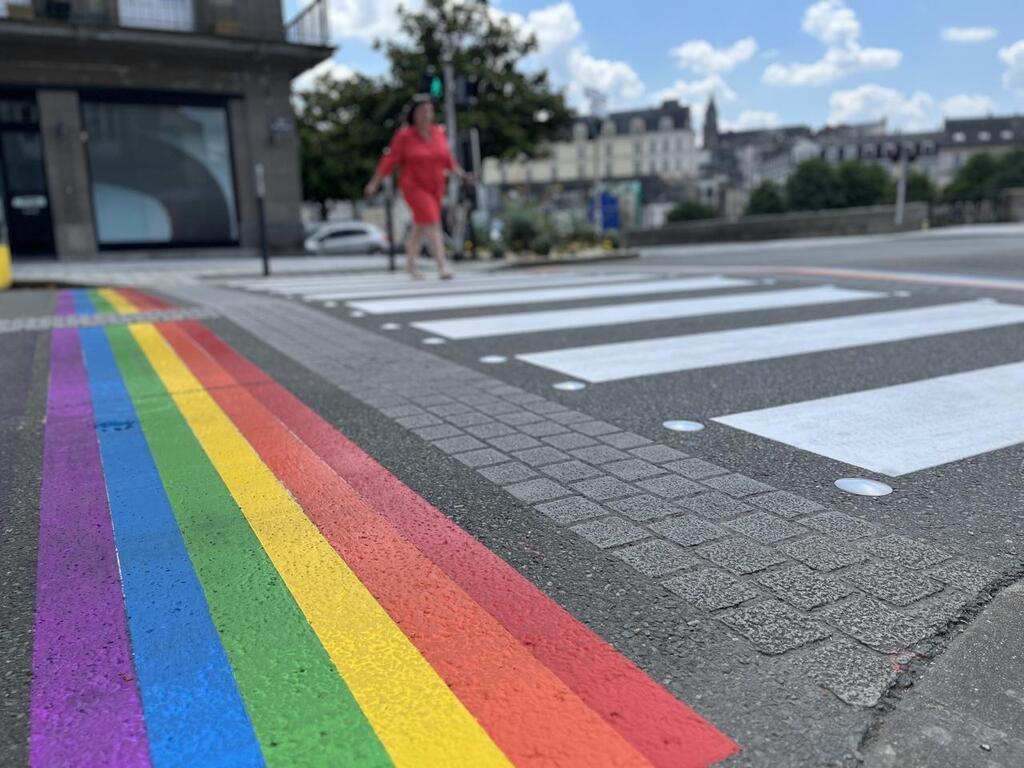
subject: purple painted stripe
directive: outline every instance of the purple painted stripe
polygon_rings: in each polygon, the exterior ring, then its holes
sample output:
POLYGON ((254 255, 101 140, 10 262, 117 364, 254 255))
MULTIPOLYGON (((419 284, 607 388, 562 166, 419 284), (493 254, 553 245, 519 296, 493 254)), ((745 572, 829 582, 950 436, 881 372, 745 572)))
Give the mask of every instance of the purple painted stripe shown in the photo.
POLYGON ((30 763, 34 766, 146 766, 151 765, 140 699, 134 673, 119 574, 88 385, 77 329, 58 329, 53 332, 51 372, 45 433, 41 502, 31 716, 30 763))
POLYGON ((68 289, 61 289, 58 294, 56 309, 56 315, 61 316, 75 314, 75 305, 73 292, 68 289))

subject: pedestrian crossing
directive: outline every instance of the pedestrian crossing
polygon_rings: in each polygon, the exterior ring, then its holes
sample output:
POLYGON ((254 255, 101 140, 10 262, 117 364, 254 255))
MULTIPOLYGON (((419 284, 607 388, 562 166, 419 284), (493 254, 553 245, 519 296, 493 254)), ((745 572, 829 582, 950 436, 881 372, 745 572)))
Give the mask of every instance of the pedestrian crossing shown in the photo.
POLYGON ((831 285, 712 297, 610 305, 592 307, 516 313, 414 322, 413 327, 450 339, 467 339, 646 322, 672 320, 762 310, 790 308, 881 298, 887 294, 877 292, 836 288, 831 285))
MULTIPOLYGON (((852 392, 844 386, 856 371, 842 368, 875 359, 876 350, 918 343, 958 346, 966 343, 959 334, 988 334, 1024 326, 1024 305, 986 300, 938 297, 922 306, 909 292, 806 283, 785 285, 740 274, 674 274, 563 271, 465 276, 449 283, 410 281, 403 277, 279 278, 272 282, 239 281, 235 287, 316 302, 343 302, 358 315, 407 321, 397 333, 424 333, 456 344, 435 349, 458 356, 461 345, 488 344, 487 356, 592 385, 647 380, 667 382, 670 393, 673 375, 690 372, 686 387, 703 387, 708 403, 730 388, 731 366, 775 363, 813 379, 804 400, 785 389, 765 385, 734 409, 727 398, 705 416, 718 425, 886 476, 897 477, 1024 443, 1024 363, 1019 360, 938 376, 905 374, 885 380, 885 373, 852 392), (846 355, 807 364, 806 355, 828 355, 845 351, 846 355), (664 333, 671 323, 686 320, 686 333, 664 333), (563 344, 551 343, 553 332, 563 344), (827 391, 843 385, 841 394, 827 391)), ((472 346, 474 361, 485 350, 472 346)))

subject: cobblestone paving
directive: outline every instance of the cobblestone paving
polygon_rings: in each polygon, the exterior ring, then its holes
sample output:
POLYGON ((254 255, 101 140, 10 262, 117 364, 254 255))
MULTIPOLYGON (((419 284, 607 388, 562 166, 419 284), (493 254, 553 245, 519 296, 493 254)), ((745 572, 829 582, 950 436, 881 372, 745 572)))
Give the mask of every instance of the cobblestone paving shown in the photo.
POLYGON ((906 650, 954 617, 996 574, 943 551, 701 459, 426 352, 364 330, 304 306, 209 288, 172 291, 181 300, 208 304, 252 334, 435 446, 439 452, 468 466, 555 524, 569 529, 607 556, 615 557, 719 621, 767 656, 800 652, 808 674, 850 705, 875 705, 894 676, 892 655, 906 650))
POLYGON ((70 328, 127 324, 132 323, 152 323, 211 318, 218 314, 214 308, 179 308, 167 310, 162 310, 128 314, 106 313, 35 317, 8 319, 0 319, 0 334, 30 331, 50 330, 56 328, 70 328))

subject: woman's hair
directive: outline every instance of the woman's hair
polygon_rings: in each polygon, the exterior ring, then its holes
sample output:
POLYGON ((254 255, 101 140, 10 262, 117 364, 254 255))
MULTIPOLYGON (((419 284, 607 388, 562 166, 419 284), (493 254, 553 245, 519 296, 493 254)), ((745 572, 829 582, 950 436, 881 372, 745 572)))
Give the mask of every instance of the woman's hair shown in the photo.
POLYGON ((419 93, 412 98, 407 107, 405 118, 405 123, 411 126, 414 122, 415 111, 420 105, 430 103, 431 105, 433 101, 429 94, 423 93, 419 93))

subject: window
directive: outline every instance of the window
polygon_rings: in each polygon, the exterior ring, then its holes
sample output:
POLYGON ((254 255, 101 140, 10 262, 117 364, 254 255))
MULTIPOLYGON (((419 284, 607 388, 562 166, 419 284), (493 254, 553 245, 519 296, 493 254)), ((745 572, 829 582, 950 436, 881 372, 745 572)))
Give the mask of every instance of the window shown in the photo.
POLYGON ((683 151, 684 147, 684 143, 682 137, 678 137, 676 141, 676 149, 679 151, 683 151))
POLYGON ((194 31, 193 0, 118 0, 118 18, 121 26, 126 27, 190 32, 194 31))
POLYGON ((664 152, 669 152, 670 150, 670 143, 668 139, 667 138, 663 140, 662 147, 664 152))
POLYGON ((1009 129, 1004 129, 1000 131, 1000 138, 1005 141, 1012 141, 1014 137, 1014 132, 1009 129))
POLYGON ((983 130, 978 132, 978 139, 981 141, 986 142, 991 140, 991 131, 983 130))
POLYGON ((651 152, 655 152, 657 149, 657 143, 656 139, 652 138, 649 143, 649 148, 651 152))
POLYGON ((639 156, 642 152, 642 142, 638 140, 638 141, 634 142, 634 154, 639 156))
POLYGON ((610 157, 613 153, 613 147, 611 143, 609 143, 605 145, 605 154, 610 157))
POLYGON ((952 138, 955 143, 962 143, 966 141, 966 134, 961 131, 957 131, 952 134, 952 138))
POLYGON ((82 107, 88 141, 87 148, 93 204, 98 240, 101 246, 134 245, 230 244, 239 239, 227 113, 223 106, 200 106, 84 101, 82 107))

